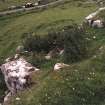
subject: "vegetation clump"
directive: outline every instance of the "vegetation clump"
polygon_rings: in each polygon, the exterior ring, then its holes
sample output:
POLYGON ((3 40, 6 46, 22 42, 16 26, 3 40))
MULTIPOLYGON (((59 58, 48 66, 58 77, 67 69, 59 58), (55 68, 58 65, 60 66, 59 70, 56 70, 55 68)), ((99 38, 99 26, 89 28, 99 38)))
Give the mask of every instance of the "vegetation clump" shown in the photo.
POLYGON ((62 59, 63 60, 65 61, 63 62, 69 63, 76 62, 80 60, 85 57, 86 57, 86 45, 87 47, 85 36, 86 38, 86 34, 85 29, 84 29, 81 27, 75 24, 68 26, 63 27, 65 28, 50 31, 47 35, 43 35, 44 37, 37 35, 28 34, 26 38, 23 40, 23 44, 25 49, 26 50, 30 52, 35 52, 40 53, 42 52, 47 53, 51 50, 56 49, 64 49, 64 53, 62 59))

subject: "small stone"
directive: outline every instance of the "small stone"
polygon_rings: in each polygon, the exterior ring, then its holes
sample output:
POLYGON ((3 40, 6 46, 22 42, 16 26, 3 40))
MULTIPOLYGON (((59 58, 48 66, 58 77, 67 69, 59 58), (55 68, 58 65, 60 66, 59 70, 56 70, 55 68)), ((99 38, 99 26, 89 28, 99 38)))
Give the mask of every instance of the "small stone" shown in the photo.
POLYGON ((92 79, 88 77, 88 80, 90 80, 92 79))
POLYGON ((51 58, 52 57, 48 55, 46 56, 45 57, 46 60, 50 60, 51 58))
POLYGON ((93 58, 96 58, 98 56, 94 55, 93 58))
POLYGON ((71 88, 74 90, 75 90, 75 88, 71 88))
POLYGON ((86 38, 86 40, 90 41, 92 39, 86 38))
POLYGON ((93 36, 93 39, 96 39, 96 36, 93 36))
POLYGON ((20 101, 20 98, 18 97, 15 99, 18 101, 20 101))
POLYGON ((98 49, 101 50, 105 47, 102 46, 98 49))
POLYGON ((67 81, 69 81, 68 77, 66 80, 67 81))

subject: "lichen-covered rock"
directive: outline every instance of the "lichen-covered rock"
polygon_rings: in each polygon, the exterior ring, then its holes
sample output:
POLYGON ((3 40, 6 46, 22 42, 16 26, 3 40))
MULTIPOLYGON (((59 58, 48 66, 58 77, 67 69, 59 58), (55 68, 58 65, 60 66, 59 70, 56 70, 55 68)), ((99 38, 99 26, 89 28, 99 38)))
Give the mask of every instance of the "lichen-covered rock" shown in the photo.
POLYGON ((13 93, 13 94, 17 92, 19 90, 23 90, 27 85, 28 84, 32 81, 31 80, 30 74, 35 71, 36 71, 40 70, 34 67, 23 58, 18 58, 20 59, 15 59, 11 61, 6 62, 6 63, 1 66, 1 70, 4 75, 6 84, 11 93, 13 93))

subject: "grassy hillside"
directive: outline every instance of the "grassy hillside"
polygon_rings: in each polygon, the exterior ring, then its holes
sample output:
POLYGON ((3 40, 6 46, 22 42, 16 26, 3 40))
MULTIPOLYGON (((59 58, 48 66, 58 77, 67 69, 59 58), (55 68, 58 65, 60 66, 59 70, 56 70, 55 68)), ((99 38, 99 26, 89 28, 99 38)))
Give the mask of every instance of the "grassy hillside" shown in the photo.
MULTIPOLYGON (((104 88, 105 84, 104 78, 105 80, 105 76, 104 71, 105 73, 104 65, 105 61, 101 59, 104 58, 104 55, 98 55, 98 52, 95 59, 95 57, 93 57, 91 58, 82 62, 76 64, 70 65, 71 67, 67 69, 63 69, 62 71, 58 72, 53 72, 51 71, 46 73, 46 75, 43 71, 43 75, 38 79, 34 78, 34 81, 36 81, 40 83, 36 85, 34 87, 23 92, 18 94, 16 97, 20 97, 20 101, 16 101, 14 97, 10 103, 10 105, 78 105, 76 104, 81 105, 104 105, 105 103, 105 92, 104 88), (40 82, 39 81, 40 79, 40 82)), ((35 74, 34 77, 36 77, 37 76, 35 74)), ((105 48, 104 50, 103 53, 105 50, 105 48)), ((42 72, 41 73, 42 75, 42 72)), ((38 75, 37 77, 38 78, 38 75)))
POLYGON ((72 4, 71 3, 67 3, 69 4, 61 5, 61 6, 49 9, 42 12, 26 14, 22 15, 23 14, 17 14, 5 17, 1 17, 0 20, 0 40, 1 38, 0 45, 0 56, 2 57, 4 55, 12 54, 18 43, 20 43, 21 37, 24 33, 30 32, 34 32, 39 34, 46 33, 50 28, 55 27, 61 27, 70 23, 71 21, 71 19, 76 21, 77 23, 81 23, 86 15, 90 13, 95 10, 96 10, 96 6, 94 5, 89 6, 91 7, 86 8, 82 6, 80 7, 72 6, 72 4), (5 48, 4 46, 5 44, 5 48))
POLYGON ((50 65, 50 67, 46 68, 40 68, 43 70, 36 74, 33 74, 33 81, 36 81, 36 85, 35 83, 32 88, 28 89, 23 92, 21 92, 15 97, 11 99, 10 105, 78 105, 103 105, 105 104, 105 88, 104 90, 105 84, 105 73, 104 75, 105 69, 105 64, 104 66, 105 60, 104 62, 105 57, 104 52, 105 54, 105 35, 104 37, 105 30, 103 29, 92 29, 87 27, 88 35, 87 37, 90 39, 89 44, 90 42, 90 46, 89 48, 92 52, 91 57, 88 58, 76 63, 70 64, 70 67, 68 68, 63 69, 60 71, 52 71, 53 69, 53 65, 55 64, 50 65), (20 101, 16 101, 15 99, 16 97, 20 97, 20 101), (96 39, 94 39, 94 36, 96 36, 96 39))
MULTIPOLYGON (((58 61, 49 62, 43 67, 42 67, 40 72, 36 74, 33 74, 33 78, 32 78, 35 83, 32 87, 27 89, 24 91, 19 93, 16 97, 20 97, 20 101, 16 101, 14 96, 13 98, 12 98, 10 103, 7 105, 104 105, 105 103, 105 71, 104 61, 105 57, 104 55, 105 51, 105 29, 95 29, 87 27, 86 27, 88 35, 86 36, 89 40, 89 46, 88 50, 91 51, 87 54, 90 54, 88 58, 78 62, 70 64, 70 67, 54 73, 53 69, 54 63, 58 61), (95 36, 96 38, 93 37, 95 36)), ((21 14, 15 14, 10 16, 4 17, 0 17, 0 57, 1 59, 13 54, 17 45, 21 44, 22 37, 24 33, 34 32, 33 33, 33 34, 37 33, 39 35, 45 35, 50 29, 55 28, 61 28, 66 25, 69 25, 73 19, 77 24, 81 24, 83 21, 85 16, 94 11, 98 8, 95 4, 84 5, 80 5, 79 6, 77 2, 73 2, 71 3, 66 3, 57 7, 51 8, 48 9, 40 12, 25 14, 27 13, 21 14)), ((100 15, 104 17, 103 13, 100 15)))
POLYGON ((24 92, 20 92, 17 96, 12 98, 10 103, 8 104, 13 105, 78 105, 104 105, 105 103, 105 88, 104 90, 105 84, 105 64, 104 66, 105 60, 104 62, 105 57, 104 52, 105 54, 105 35, 104 37, 105 30, 103 29, 94 29, 88 28, 88 33, 89 33, 87 37, 90 39, 89 44, 90 42, 90 46, 89 48, 92 52, 92 53, 91 57, 88 58, 76 63, 70 64, 70 67, 68 68, 63 69, 60 71, 52 71, 53 69, 53 64, 49 66, 51 67, 41 69, 43 70, 36 74, 33 74, 33 81, 36 81, 36 85, 35 83, 32 88, 28 89, 27 88, 24 92), (16 101, 15 99, 16 97, 20 97, 20 101, 16 101), (96 35, 96 39, 92 38, 96 35))

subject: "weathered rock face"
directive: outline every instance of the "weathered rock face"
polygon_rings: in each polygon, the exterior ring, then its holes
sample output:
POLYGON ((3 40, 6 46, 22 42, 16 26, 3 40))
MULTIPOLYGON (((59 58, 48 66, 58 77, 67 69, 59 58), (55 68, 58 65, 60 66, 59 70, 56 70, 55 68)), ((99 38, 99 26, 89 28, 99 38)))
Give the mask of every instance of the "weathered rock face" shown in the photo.
POLYGON ((105 7, 101 8, 100 7, 97 11, 90 14, 86 17, 85 18, 86 22, 90 25, 89 26, 98 28, 102 28, 105 27, 105 21, 102 19, 98 17, 97 18, 98 14, 99 14, 103 11, 105 11, 105 7))
POLYGON ((1 70, 4 75, 6 84, 11 93, 13 93, 13 94, 17 92, 19 90, 23 90, 31 81, 31 80, 30 76, 32 72, 39 70, 40 69, 38 69, 34 67, 24 59, 22 58, 18 58, 20 59, 13 60, 6 63, 1 66, 1 70))

